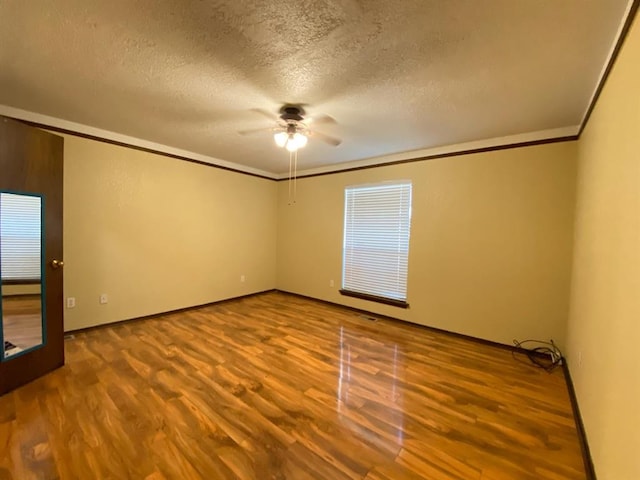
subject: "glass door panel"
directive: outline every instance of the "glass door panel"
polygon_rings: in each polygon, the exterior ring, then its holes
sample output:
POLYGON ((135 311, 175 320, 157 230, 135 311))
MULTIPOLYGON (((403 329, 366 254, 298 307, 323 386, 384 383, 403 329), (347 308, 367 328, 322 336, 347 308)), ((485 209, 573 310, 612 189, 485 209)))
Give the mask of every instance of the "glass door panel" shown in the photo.
POLYGON ((1 310, 0 337, 3 347, 3 353, 0 357, 0 361, 7 361, 45 345, 46 341, 45 314, 43 298, 44 289, 43 260, 44 243, 43 220, 44 204, 43 197, 37 194, 10 192, 0 192, 0 275, 2 280, 0 302, 1 310))

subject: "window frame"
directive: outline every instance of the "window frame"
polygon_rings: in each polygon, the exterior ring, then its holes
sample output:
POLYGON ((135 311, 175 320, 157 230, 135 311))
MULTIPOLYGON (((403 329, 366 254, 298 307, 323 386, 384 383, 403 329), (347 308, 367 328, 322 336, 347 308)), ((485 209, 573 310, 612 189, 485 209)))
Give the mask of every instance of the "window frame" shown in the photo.
POLYGON ((370 301, 402 308, 409 308, 408 297, 408 277, 412 211, 413 185, 412 180, 395 180, 375 183, 352 185, 345 187, 344 191, 343 232, 342 257, 342 271, 341 288, 338 290, 341 295, 370 301), (407 232, 406 243, 407 247, 406 254, 406 271, 404 277, 404 285, 405 299, 400 299, 392 298, 364 292, 351 290, 345 287, 346 280, 347 260, 347 245, 349 205, 349 197, 348 192, 360 189, 369 189, 379 187, 389 187, 394 186, 401 187, 408 186, 408 196, 409 200, 406 214, 407 232))

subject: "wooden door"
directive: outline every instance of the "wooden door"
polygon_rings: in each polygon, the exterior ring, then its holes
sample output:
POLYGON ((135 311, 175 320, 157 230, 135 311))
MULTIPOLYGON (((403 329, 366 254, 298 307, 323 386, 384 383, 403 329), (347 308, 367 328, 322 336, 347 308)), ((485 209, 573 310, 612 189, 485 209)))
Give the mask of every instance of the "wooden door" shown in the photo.
MULTIPOLYGON (((63 138, 0 116, 0 193, 4 192, 4 199, 14 198, 35 200, 41 207, 41 221, 40 268, 39 273, 42 325, 42 342, 29 348, 21 349, 20 354, 13 354, 6 348, 12 348, 11 342, 2 346, 0 357, 0 395, 37 378, 64 364, 63 299, 63 271, 60 264, 63 251, 63 138)), ((8 304, 15 299, 0 295, 2 308, 0 313, 9 312, 8 304)), ((2 292, 6 292, 15 287, 10 280, 2 280, 2 292)), ((0 244, 0 269, 8 256, 0 244)), ((10 216, 5 215, 4 220, 10 216)))

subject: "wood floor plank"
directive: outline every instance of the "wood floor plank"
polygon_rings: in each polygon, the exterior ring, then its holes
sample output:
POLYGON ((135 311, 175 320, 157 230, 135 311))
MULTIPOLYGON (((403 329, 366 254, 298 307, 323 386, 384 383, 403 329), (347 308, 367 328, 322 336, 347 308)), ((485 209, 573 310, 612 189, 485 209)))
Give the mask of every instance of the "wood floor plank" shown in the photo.
POLYGON ((428 479, 433 480, 585 480, 583 465, 569 397, 561 370, 548 374, 501 349, 407 324, 380 319, 373 322, 350 310, 275 292, 202 308, 82 332, 66 342, 67 366, 0 398, 0 480, 40 478, 81 479, 101 478, 159 480, 187 479, 366 480, 428 479))
POLYGON ((35 295, 26 295, 6 296, 2 297, 2 311, 0 316, 2 323, 4 340, 9 342, 23 350, 42 344, 43 340, 42 317, 42 304, 40 294, 35 295))

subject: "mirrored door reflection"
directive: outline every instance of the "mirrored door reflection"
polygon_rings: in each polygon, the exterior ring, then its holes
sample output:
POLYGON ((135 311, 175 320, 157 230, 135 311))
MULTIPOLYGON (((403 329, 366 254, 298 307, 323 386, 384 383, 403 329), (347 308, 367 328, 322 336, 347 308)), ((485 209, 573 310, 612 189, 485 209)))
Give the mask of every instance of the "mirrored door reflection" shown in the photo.
POLYGON ((42 281, 42 233, 42 197, 35 195, 0 192, 0 273, 2 281, 1 288, 1 314, 0 338, 4 344, 3 355, 0 359, 6 361, 22 353, 43 345, 45 340, 45 334, 42 296, 43 292, 42 281))

